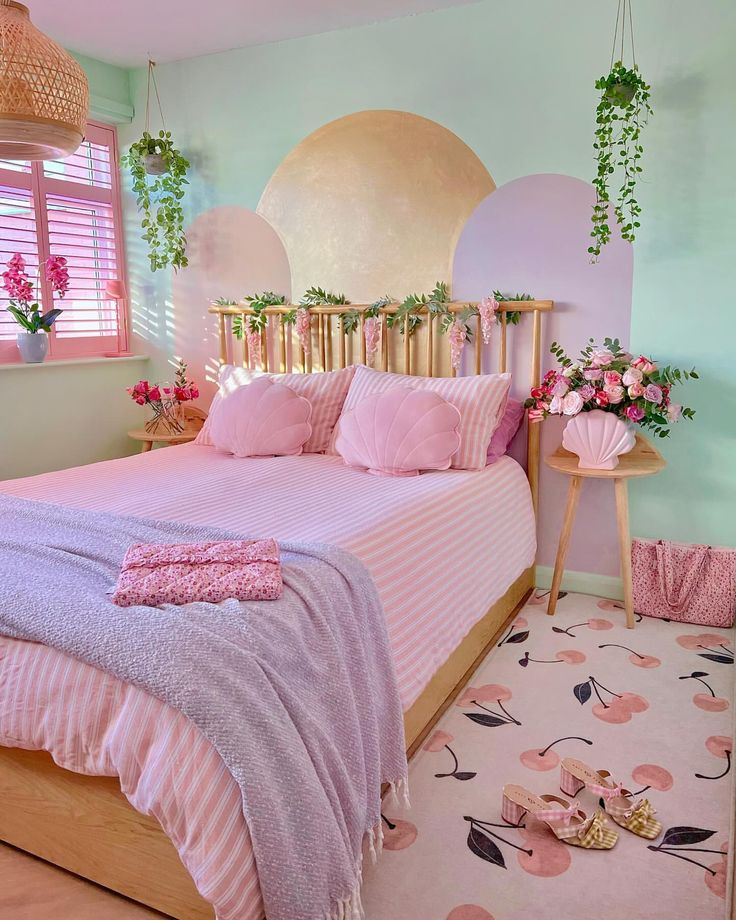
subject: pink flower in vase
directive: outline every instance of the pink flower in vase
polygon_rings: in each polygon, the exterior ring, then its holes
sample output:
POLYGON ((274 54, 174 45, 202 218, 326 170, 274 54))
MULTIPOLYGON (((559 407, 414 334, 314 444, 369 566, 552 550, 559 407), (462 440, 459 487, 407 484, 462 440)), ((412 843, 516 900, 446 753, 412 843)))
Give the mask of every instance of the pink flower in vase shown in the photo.
POLYGON ((595 349, 591 355, 591 362, 594 367, 601 368, 610 365, 614 358, 613 353, 607 349, 595 349))
POLYGON ((603 372, 600 368, 596 367, 588 367, 583 370, 583 377, 588 381, 597 381, 603 378, 603 372))
POLYGON ((551 391, 554 397, 564 397, 567 393, 569 389, 569 383, 566 378, 560 376, 554 384, 551 391))
POLYGON ((135 396, 135 401, 137 404, 142 406, 146 404, 146 399, 144 396, 140 395, 136 397, 135 396))
POLYGON ((45 263, 45 270, 46 280, 52 284, 53 289, 62 299, 67 292, 69 287, 69 275, 67 267, 66 269, 67 262, 66 258, 59 256, 49 256, 45 263))
POLYGON ((33 286, 26 273, 25 268, 25 261, 23 257, 20 253, 15 253, 8 262, 8 268, 3 274, 3 286, 8 293, 11 300, 15 300, 27 304, 33 299, 33 286))
POLYGON ((645 387, 643 395, 646 400, 657 405, 661 403, 663 396, 662 389, 657 385, 650 383, 645 387))
POLYGON ((593 398, 596 392, 595 387, 591 384, 584 384, 578 391, 581 397, 585 402, 593 398))
POLYGON ((672 422, 676 422, 680 419, 682 410, 682 406, 678 404, 670 404, 667 408, 667 415, 668 421, 672 422))
POLYGON ((641 397, 644 393, 644 388, 641 383, 636 382, 638 383, 634 383, 628 387, 628 394, 630 398, 635 399, 641 397))
POLYGON ((636 405, 630 405, 625 408, 624 413, 628 419, 636 423, 640 422, 644 418, 645 414, 644 410, 640 407, 636 405))
POLYGON ((494 297, 489 296, 482 299, 478 306, 478 311, 481 323, 481 332, 484 344, 489 344, 491 336, 491 330, 496 318, 496 312, 499 308, 499 304, 494 297))
POLYGON ((615 371, 605 371, 604 374, 604 385, 607 387, 619 386, 622 381, 622 376, 619 372, 615 371))
POLYGON ((303 351, 306 356, 311 352, 311 317, 308 309, 300 308, 296 310, 296 331, 303 351))
POLYGON ((161 394, 159 386, 155 386, 150 389, 148 394, 150 401, 159 401, 161 398, 161 394))
POLYGON ((608 396, 609 405, 616 405, 622 402, 625 397, 625 389, 621 386, 608 386, 604 389, 608 396))
POLYGON ((370 363, 378 351, 381 335, 381 326, 379 317, 375 316, 368 316, 364 322, 364 334, 366 349, 366 360, 370 363))
POLYGON ((451 325, 449 329, 449 337, 451 353, 451 365, 454 370, 459 370, 464 346, 466 341, 466 329, 464 323, 456 319, 451 325))
POLYGON ((576 391, 571 391, 563 398, 562 405, 562 411, 565 416, 575 416, 582 410, 584 401, 581 395, 576 391))
POLYGON ((563 400, 561 396, 554 395, 552 398, 549 405, 549 413, 558 415, 562 414, 562 404, 563 400))
POLYGON ((634 384, 639 384, 643 378, 643 374, 641 370, 632 366, 626 370, 623 376, 622 381, 623 384, 628 387, 634 384))
POLYGON ((530 423, 535 423, 543 420, 545 414, 543 409, 534 408, 528 410, 528 419, 530 423))

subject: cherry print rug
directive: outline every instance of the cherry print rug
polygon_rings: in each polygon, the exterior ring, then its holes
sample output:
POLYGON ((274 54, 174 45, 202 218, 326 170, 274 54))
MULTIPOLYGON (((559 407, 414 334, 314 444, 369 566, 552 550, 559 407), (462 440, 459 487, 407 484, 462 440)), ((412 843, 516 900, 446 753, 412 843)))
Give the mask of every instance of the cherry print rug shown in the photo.
MULTIPOLYGON (((384 814, 384 854, 375 865, 365 864, 364 902, 367 920, 618 920, 724 920, 727 914, 728 847, 734 810, 732 782, 734 632, 639 617, 635 630, 625 629, 623 612, 612 602, 570 593, 560 600, 555 618, 546 617, 546 593, 533 597, 451 706, 410 764, 411 810, 386 804, 384 814), (544 825, 527 816, 518 829, 505 824, 501 816, 501 790, 505 783, 520 784, 535 793, 559 794, 559 763, 572 756, 597 769, 608 769, 619 783, 652 804, 664 829, 658 840, 648 841, 610 823, 621 835, 612 851, 587 851, 559 842, 544 825)), ((576 798, 588 814, 598 805, 595 796, 585 789, 576 798)))

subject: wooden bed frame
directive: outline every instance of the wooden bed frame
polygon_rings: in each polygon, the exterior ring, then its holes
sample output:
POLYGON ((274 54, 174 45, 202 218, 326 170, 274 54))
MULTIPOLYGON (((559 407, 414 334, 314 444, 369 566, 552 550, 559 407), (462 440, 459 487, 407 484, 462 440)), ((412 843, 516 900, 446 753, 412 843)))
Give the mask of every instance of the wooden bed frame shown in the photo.
MULTIPOLYGON (((81 775, 58 768, 47 753, 0 747, 0 840, 180 920, 212 920, 215 911, 198 893, 175 849, 155 818, 138 813, 122 794, 117 778, 81 775)), ((507 624, 514 617, 534 587, 534 567, 527 569, 480 619, 437 672, 405 716, 407 751, 413 753, 507 624)), ((339 367, 351 362, 354 350, 365 363, 364 314, 369 305, 311 307, 313 351, 303 359, 304 372, 334 369, 334 352, 339 354, 339 367), (344 335, 332 322, 348 310, 358 310, 360 320, 354 333, 344 335)), ((381 307, 382 342, 379 362, 384 369, 417 373, 420 345, 426 376, 441 376, 440 336, 434 334, 435 317, 420 308, 423 324, 419 334, 405 335, 401 346, 398 328, 390 329, 386 318, 397 310, 396 303, 381 307)), ((507 312, 518 311, 533 314, 530 385, 539 385, 541 369, 541 316, 553 308, 552 301, 513 301, 500 304, 499 371, 507 370, 507 312)), ((263 368, 291 370, 296 346, 280 318, 295 307, 288 306, 267 308, 269 332, 263 331, 263 368)), ((221 362, 233 361, 236 348, 241 347, 243 364, 249 364, 247 338, 237 341, 232 334, 232 316, 241 316, 245 322, 254 312, 248 305, 212 305, 209 311, 217 315, 221 362)), ((533 426, 528 433, 528 476, 536 512, 538 498, 539 430, 533 426)), ((474 351, 475 373, 481 373, 481 338, 477 334, 474 351)), ((456 314, 475 304, 454 303, 447 306, 456 314)))

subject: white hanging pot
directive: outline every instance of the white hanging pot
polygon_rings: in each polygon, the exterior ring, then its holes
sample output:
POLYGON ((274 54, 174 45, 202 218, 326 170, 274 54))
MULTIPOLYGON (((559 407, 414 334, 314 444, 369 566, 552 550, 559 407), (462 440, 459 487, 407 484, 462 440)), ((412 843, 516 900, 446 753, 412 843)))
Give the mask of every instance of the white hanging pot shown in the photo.
POLYGON ((617 106, 624 108, 629 105, 634 97, 636 90, 635 86, 625 83, 615 83, 606 90, 606 97, 617 106))
POLYGON ((614 470, 618 465, 620 456, 632 450, 636 439, 633 427, 613 413, 600 410, 593 410, 580 413, 569 421, 563 433, 562 443, 564 448, 579 456, 578 467, 582 469, 605 470, 614 470))
POLYGON ((142 158, 145 172, 149 175, 159 175, 164 174, 169 171, 169 162, 167 157, 159 153, 153 153, 151 154, 144 154, 142 158))

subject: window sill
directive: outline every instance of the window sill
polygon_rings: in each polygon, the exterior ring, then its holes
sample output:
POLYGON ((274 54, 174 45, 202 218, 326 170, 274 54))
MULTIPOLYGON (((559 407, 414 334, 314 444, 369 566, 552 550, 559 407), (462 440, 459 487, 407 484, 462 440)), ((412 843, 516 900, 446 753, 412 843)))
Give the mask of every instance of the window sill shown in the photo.
POLYGON ((123 362, 135 362, 148 361, 149 357, 145 355, 129 355, 131 356, 109 357, 98 357, 67 359, 62 359, 58 360, 50 359, 38 364, 27 364, 22 362, 10 363, 0 363, 0 371, 13 370, 21 370, 45 368, 109 364, 123 362))

